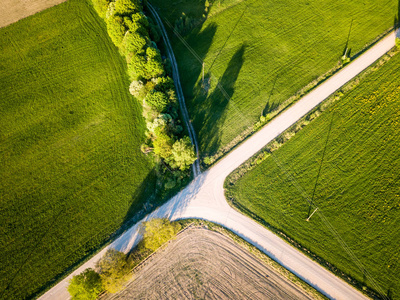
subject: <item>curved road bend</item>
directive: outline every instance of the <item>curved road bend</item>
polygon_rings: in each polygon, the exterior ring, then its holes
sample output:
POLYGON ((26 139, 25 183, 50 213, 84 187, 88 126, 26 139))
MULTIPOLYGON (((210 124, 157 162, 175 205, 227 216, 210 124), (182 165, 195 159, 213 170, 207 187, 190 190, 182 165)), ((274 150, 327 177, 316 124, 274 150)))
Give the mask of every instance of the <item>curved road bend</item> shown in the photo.
MULTIPOLYGON (((226 176, 261 149, 278 135, 288 128, 309 111, 391 49, 395 44, 395 32, 386 37, 342 70, 333 76, 274 119, 263 128, 248 139, 209 170, 201 174, 177 195, 142 220, 166 217, 172 220, 187 218, 196 218, 203 219, 217 223, 231 230, 260 249, 279 263, 331 299, 368 299, 364 295, 313 261, 259 224, 230 207, 225 200, 223 184, 226 176)), ((70 299, 67 291, 68 281, 71 277, 94 265, 105 252, 110 247, 127 252, 138 242, 141 237, 139 230, 140 222, 124 233, 109 246, 105 248, 95 256, 42 296, 40 299, 70 299)))
POLYGON ((192 125, 188 114, 182 89, 180 81, 178 66, 166 31, 162 21, 158 14, 151 4, 147 3, 149 9, 157 23, 161 31, 163 40, 166 47, 167 53, 172 66, 173 78, 177 92, 177 96, 180 107, 184 121, 188 130, 189 136, 195 148, 197 159, 192 165, 193 175, 195 179, 201 172, 199 161, 199 149, 195 131, 192 125))

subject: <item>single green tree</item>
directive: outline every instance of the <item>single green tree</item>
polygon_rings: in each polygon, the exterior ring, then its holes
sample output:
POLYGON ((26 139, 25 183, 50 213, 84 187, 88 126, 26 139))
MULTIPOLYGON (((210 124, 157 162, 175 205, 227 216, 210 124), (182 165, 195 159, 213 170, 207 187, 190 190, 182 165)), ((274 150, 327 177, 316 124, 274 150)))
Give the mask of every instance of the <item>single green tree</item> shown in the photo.
POLYGON ((143 223, 142 227, 143 226, 145 230, 143 237, 144 247, 153 251, 157 250, 159 247, 168 241, 175 238, 180 229, 180 225, 177 223, 172 223, 166 219, 153 219, 143 223))
POLYGON ((174 143, 173 139, 170 137, 164 132, 163 132, 161 128, 155 128, 156 136, 153 142, 154 153, 160 157, 166 160, 170 159, 172 155, 172 147, 174 143))
POLYGON ((123 38, 122 45, 122 49, 125 54, 132 53, 134 54, 132 55, 143 55, 145 52, 145 47, 147 43, 146 39, 140 34, 136 32, 132 32, 128 31, 123 38))
POLYGON ((168 97, 165 93, 152 90, 147 95, 145 99, 146 103, 152 108, 158 112, 164 112, 166 109, 169 101, 168 97))
POLYGON ((146 70, 148 78, 147 79, 155 78, 164 75, 164 68, 159 50, 153 47, 148 47, 146 50, 146 57, 147 59, 146 70))
POLYGON ((114 249, 109 249, 96 265, 99 271, 102 282, 104 288, 107 292, 112 293, 118 292, 122 288, 124 283, 131 277, 130 274, 131 269, 129 263, 127 262, 127 258, 125 254, 121 252, 114 249))
POLYGON ((112 1, 110 0, 92 0, 93 6, 99 15, 100 17, 104 19, 106 16, 106 12, 108 8, 109 4, 112 1))
POLYGON ((100 275, 93 270, 89 268, 84 271, 80 274, 75 276, 71 279, 68 287, 68 291, 70 294, 73 300, 95 300, 99 294, 103 291, 103 287, 100 275))
POLYGON ((185 137, 175 142, 172 148, 173 163, 170 165, 183 171, 188 169, 193 163, 197 158, 195 152, 194 153, 194 148, 189 137, 185 135, 185 137))

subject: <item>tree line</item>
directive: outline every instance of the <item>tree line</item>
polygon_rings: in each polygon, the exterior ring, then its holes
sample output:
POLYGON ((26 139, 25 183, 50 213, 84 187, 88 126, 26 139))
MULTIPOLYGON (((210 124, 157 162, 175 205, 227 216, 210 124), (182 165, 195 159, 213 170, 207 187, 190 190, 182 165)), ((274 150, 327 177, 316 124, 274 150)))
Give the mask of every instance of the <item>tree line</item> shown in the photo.
POLYGON ((186 135, 179 119, 178 104, 173 80, 167 75, 166 68, 168 64, 167 60, 163 60, 156 43, 160 38, 155 23, 142 12, 147 1, 131 0, 92 0, 95 9, 106 24, 108 33, 112 41, 119 49, 121 54, 125 56, 129 75, 131 82, 129 90, 132 95, 143 102, 143 115, 146 121, 146 141, 141 147, 142 152, 154 154, 159 162, 159 169, 165 177, 165 188, 172 188, 187 175, 187 171, 196 159, 194 148, 189 137, 186 135))

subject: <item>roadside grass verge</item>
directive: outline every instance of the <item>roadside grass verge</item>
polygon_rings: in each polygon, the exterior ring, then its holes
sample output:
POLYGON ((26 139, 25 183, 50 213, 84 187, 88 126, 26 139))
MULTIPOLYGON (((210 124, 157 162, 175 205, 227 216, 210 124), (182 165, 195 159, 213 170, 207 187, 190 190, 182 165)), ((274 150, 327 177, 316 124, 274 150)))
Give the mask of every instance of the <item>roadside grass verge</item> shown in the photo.
POLYGON ((141 113, 141 106, 128 92, 129 81, 125 63, 107 35, 105 25, 97 16, 88 1, 71 0, 27 18, 0 30, 0 163, 0 219, 0 299, 20 299, 31 298, 39 294, 106 242, 119 227, 138 212, 153 193, 155 186, 154 163, 140 151, 140 145, 144 140, 145 125, 141 113))
POLYGON ((283 135, 267 147, 269 153, 260 154, 254 163, 247 163, 251 171, 244 170, 231 174, 226 183, 228 197, 233 204, 313 257, 325 266, 361 289, 375 291, 375 296, 384 299, 400 299, 400 284, 398 280, 398 274, 400 270, 398 244, 400 237, 400 201, 399 184, 400 154, 398 150, 399 141, 400 107, 400 56, 396 55, 381 66, 368 69, 368 74, 350 91, 344 94, 338 93, 339 98, 318 117, 313 112, 313 118, 302 120, 308 125, 293 135, 289 133, 283 135), (318 206, 318 210, 308 223, 306 219, 310 212, 309 203, 312 198, 313 202, 312 211, 318 206), (339 237, 345 242, 357 259, 350 257, 339 241, 339 237), (291 140, 279 145, 279 140, 288 138, 291 140), (332 232, 330 225, 336 230, 337 234, 332 232), (362 267, 357 266, 356 259, 361 263, 362 267))
POLYGON ((316 1, 263 1, 259 0, 247 1, 208 1, 213 4, 206 10, 204 1, 193 1, 189 0, 169 1, 153 0, 152 3, 159 8, 160 14, 174 27, 183 12, 191 19, 185 23, 189 30, 182 29, 183 38, 205 63, 205 84, 207 91, 202 86, 202 65, 169 28, 178 63, 189 112, 198 135, 202 157, 208 156, 221 155, 236 144, 235 138, 253 126, 261 116, 269 117, 274 111, 283 109, 282 104, 308 84, 338 66, 340 60, 347 47, 349 56, 355 55, 378 36, 393 26, 393 21, 398 12, 397 1, 391 0, 384 2, 368 0, 363 2, 335 1, 330 0, 316 1))

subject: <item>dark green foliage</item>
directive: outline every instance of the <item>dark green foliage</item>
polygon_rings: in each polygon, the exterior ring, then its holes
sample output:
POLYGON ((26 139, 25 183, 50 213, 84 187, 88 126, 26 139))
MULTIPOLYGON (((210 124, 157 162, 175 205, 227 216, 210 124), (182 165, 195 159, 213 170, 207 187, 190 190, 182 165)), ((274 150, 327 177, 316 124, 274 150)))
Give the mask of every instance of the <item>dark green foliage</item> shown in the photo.
POLYGON ((162 245, 168 241, 175 238, 176 235, 179 231, 181 227, 179 223, 176 222, 172 223, 166 219, 153 219, 143 223, 144 229, 145 227, 145 232, 143 236, 144 246, 152 251, 156 250, 162 245))
MULTIPOLYGON (((158 91, 166 93, 170 91, 173 93, 174 93, 173 88, 174 90, 174 84, 173 80, 169 77, 168 76, 166 77, 160 77, 155 80, 155 84, 156 83, 154 88, 157 92, 158 91)), ((176 102, 176 96, 171 96, 169 97, 171 102, 176 102)))
POLYGON ((159 92, 154 90, 150 92, 149 92, 146 97, 145 100, 148 105, 158 112, 162 112, 166 111, 168 103, 168 98, 166 94, 162 92, 159 92))
POLYGON ((138 32, 142 35, 144 36, 148 36, 149 21, 148 20, 146 16, 142 13, 135 13, 130 16, 131 17, 126 17, 124 18, 125 24, 131 32, 138 32))
POLYGON ((125 220, 133 217, 155 189, 155 176, 152 171, 154 164, 150 158, 141 153, 140 146, 144 139, 145 126, 141 113, 141 105, 128 93, 129 80, 126 74, 126 64, 108 37, 105 25, 88 2, 80 0, 69 0, 64 3, 0 29, 0 129, 0 281, 0 299, 30 299, 62 277, 67 269, 71 268, 106 242, 125 220))
POLYGON ((366 274, 374 278, 385 294, 391 289, 392 299, 400 299, 399 263, 400 255, 397 241, 400 241, 400 154, 399 150, 400 138, 400 57, 398 53, 386 64, 370 74, 355 88, 335 103, 325 112, 300 131, 267 159, 242 177, 229 191, 233 198, 257 216, 341 270, 359 281, 363 285, 376 289, 366 274), (309 208, 305 196, 312 197, 320 166, 321 170, 319 175, 314 197, 314 204, 320 208, 308 223, 306 220, 309 208), (367 271, 363 272, 338 241, 338 236, 345 242, 367 271), (337 232, 337 236, 333 234, 327 225, 332 225, 337 232), (322 154, 325 150, 325 156, 321 166, 322 154), (320 219, 321 212, 327 219, 320 219))
POLYGON ((103 287, 100 275, 91 269, 87 269, 80 274, 75 276, 71 279, 68 287, 68 291, 70 294, 73 300, 95 300, 99 294, 103 291, 103 287))
POLYGON ((113 16, 109 17, 106 22, 107 24, 107 31, 110 37, 114 44, 118 47, 120 47, 126 31, 122 17, 113 15, 115 16, 113 16))
POLYGON ((100 276, 105 290, 110 293, 114 293, 118 291, 122 288, 124 283, 130 278, 130 272, 132 267, 128 261, 126 255, 123 253, 114 249, 108 249, 104 256, 102 257, 96 265, 96 267, 99 271, 100 276))

